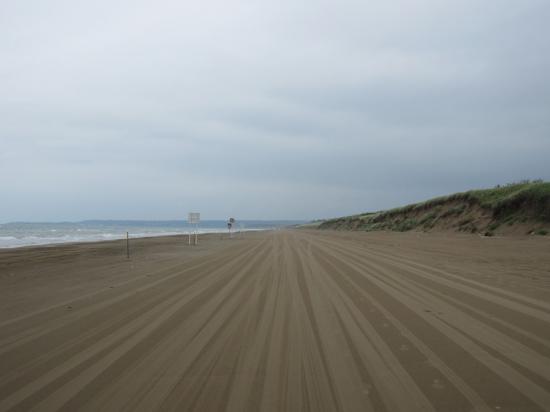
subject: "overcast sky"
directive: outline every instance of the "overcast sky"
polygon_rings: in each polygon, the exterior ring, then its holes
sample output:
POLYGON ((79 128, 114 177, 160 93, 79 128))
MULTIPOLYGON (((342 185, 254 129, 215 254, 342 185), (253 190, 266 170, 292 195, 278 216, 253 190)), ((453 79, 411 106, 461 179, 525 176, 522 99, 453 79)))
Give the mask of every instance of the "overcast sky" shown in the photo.
POLYGON ((94 218, 133 219, 184 219, 189 211, 201 211, 203 218, 322 218, 393 207, 434 196, 528 178, 550 179, 550 6, 549 0, 425 0, 207 1, 30 0, 0 2, 0 221, 75 220, 94 218))

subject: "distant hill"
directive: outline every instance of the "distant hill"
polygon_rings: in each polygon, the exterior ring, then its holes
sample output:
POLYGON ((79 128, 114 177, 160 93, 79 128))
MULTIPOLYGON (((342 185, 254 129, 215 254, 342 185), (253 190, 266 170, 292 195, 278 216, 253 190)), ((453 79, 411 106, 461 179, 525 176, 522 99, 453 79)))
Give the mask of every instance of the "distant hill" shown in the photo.
POLYGON ((379 230, 402 231, 454 231, 472 233, 479 233, 490 236, 496 234, 534 234, 545 235, 550 232, 550 182, 536 181, 525 181, 483 190, 474 190, 436 198, 427 201, 389 210, 362 214, 326 220, 317 226, 320 229, 375 231, 379 230))

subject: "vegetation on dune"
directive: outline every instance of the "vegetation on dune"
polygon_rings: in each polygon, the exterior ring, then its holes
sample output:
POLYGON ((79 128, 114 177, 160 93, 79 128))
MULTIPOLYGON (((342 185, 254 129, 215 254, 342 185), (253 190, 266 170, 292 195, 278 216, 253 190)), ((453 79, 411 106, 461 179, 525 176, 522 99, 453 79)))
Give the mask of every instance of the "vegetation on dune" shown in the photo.
POLYGON ((547 228, 541 226, 550 226, 550 182, 535 180, 509 184, 483 190, 473 190, 435 198, 422 202, 384 211, 373 212, 327 220, 319 225, 320 229, 366 230, 366 231, 383 230, 403 231, 416 230, 430 231, 440 229, 449 229, 473 233, 483 233, 489 236, 502 231, 509 230, 518 225, 531 225, 529 232, 544 235, 548 233, 547 228))
POLYGON ((309 222, 296 225, 295 227, 303 229, 315 229, 319 227, 324 221, 322 220, 316 220, 309 222))

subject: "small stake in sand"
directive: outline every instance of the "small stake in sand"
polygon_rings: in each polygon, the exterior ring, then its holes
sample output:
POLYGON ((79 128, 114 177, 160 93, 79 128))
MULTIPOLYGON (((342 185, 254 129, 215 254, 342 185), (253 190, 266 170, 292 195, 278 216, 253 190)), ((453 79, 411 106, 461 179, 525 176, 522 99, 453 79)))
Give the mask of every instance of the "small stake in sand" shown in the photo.
MULTIPOLYGON (((194 231, 195 238, 194 240, 194 244, 197 245, 198 243, 198 224, 200 221, 200 213, 194 212, 190 212, 188 215, 188 223, 191 225, 195 224, 194 231)), ((191 230, 189 230, 189 245, 191 245, 191 230)))
POLYGON ((129 242, 129 232, 127 232, 126 235, 126 245, 127 259, 131 258, 130 257, 129 242))

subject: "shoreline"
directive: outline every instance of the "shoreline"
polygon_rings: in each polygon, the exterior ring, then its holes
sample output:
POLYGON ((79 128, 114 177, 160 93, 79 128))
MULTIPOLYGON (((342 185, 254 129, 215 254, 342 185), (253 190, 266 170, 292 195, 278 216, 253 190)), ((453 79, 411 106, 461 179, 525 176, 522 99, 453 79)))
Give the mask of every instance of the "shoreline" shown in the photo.
MULTIPOLYGON (((39 243, 19 245, 12 245, 0 246, 0 253, 4 250, 19 250, 28 248, 45 247, 51 247, 67 245, 73 245, 111 242, 125 240, 127 235, 122 234, 103 239, 96 239, 96 238, 88 240, 83 239, 62 241, 56 241, 43 243, 39 243)), ((129 238, 131 240, 168 237, 185 236, 189 236, 190 232, 170 232, 162 233, 160 232, 137 234, 132 235, 130 231, 129 238)), ((227 234, 227 230, 223 231, 221 228, 220 230, 204 231, 200 230, 196 233, 200 236, 209 235, 220 235, 227 234)), ((232 232, 235 234, 242 232, 257 232, 274 230, 270 228, 251 228, 232 232)), ((194 235, 192 231, 190 235, 194 235)))

